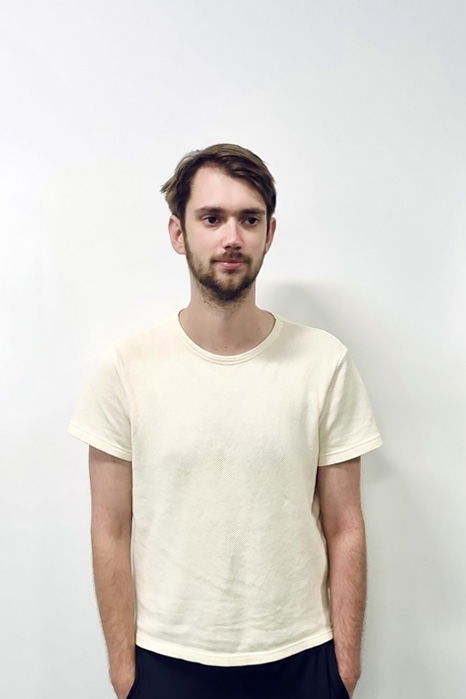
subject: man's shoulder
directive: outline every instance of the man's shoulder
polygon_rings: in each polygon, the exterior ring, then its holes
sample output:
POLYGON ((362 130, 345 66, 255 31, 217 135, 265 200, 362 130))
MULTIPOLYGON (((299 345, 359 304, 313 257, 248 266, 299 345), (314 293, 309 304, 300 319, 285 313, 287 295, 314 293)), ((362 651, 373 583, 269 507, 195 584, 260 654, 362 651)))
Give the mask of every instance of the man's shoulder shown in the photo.
POLYGON ((283 324, 284 335, 288 341, 306 348, 316 351, 324 352, 326 356, 335 354, 341 356, 347 348, 340 338, 331 332, 320 327, 289 319, 283 316, 279 316, 283 324))

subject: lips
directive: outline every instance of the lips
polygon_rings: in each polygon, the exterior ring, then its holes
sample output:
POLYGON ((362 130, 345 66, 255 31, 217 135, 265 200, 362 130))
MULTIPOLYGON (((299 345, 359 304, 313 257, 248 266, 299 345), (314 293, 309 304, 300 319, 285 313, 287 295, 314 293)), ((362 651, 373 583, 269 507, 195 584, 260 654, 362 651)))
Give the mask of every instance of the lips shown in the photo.
POLYGON ((235 269, 242 265, 244 261, 218 261, 217 264, 219 264, 222 268, 227 269, 235 269))

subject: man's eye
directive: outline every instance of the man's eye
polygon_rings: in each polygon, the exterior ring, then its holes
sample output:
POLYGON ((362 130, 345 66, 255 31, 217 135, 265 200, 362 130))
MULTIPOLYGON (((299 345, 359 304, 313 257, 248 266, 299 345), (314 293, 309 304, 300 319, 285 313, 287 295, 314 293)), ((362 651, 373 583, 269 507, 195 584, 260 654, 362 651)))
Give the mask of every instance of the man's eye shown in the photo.
MULTIPOLYGON (((214 222, 218 220, 218 217, 214 215, 210 215, 203 218, 204 221, 206 221, 210 224, 216 223, 214 222)), ((245 219, 250 225, 255 225, 259 220, 256 216, 250 216, 245 219)))

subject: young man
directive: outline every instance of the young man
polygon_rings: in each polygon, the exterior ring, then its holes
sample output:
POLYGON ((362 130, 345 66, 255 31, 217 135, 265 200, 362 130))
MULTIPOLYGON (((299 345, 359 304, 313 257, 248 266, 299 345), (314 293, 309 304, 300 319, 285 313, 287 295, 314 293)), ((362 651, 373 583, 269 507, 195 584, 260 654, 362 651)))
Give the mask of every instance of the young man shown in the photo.
POLYGON ((172 247, 187 260, 191 285, 190 304, 152 328, 114 343, 101 355, 67 430, 90 445, 89 460, 92 502, 91 532, 96 592, 108 651, 111 681, 118 699, 254 699, 262 697, 333 699, 351 696, 361 671, 360 654, 366 591, 366 556, 364 523, 360 499, 360 456, 382 445, 366 388, 346 346, 330 332, 293 322, 255 305, 255 281, 272 243, 276 226, 274 181, 264 162, 249 150, 230 144, 220 144, 187 154, 162 188, 171 211, 169 230, 172 247))

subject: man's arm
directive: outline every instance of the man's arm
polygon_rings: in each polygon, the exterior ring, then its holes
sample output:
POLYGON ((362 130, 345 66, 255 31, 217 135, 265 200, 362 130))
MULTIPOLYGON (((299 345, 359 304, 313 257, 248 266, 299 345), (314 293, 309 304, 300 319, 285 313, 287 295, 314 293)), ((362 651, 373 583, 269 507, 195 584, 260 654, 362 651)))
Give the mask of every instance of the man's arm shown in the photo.
POLYGON ((340 674, 351 696, 361 673, 361 645, 367 589, 367 563, 365 529, 360 497, 360 457, 346 461, 318 468, 317 487, 320 504, 322 525, 327 543, 329 566, 330 608, 336 655, 340 674))
POLYGON ((131 463, 89 446, 89 467, 92 507, 91 532, 94 578, 96 595, 108 653, 110 677, 117 696, 126 697, 134 680, 135 670, 135 646, 134 591, 131 568, 132 486, 132 467, 131 463))

